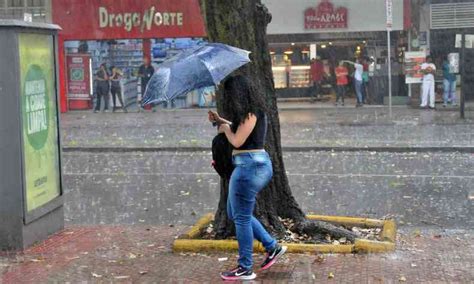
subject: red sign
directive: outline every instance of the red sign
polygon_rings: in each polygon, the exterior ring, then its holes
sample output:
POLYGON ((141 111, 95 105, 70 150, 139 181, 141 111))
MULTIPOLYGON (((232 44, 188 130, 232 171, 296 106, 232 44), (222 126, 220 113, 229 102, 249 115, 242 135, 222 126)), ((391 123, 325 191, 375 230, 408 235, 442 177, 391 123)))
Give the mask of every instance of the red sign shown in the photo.
POLYGON ((328 29, 347 28, 348 14, 347 8, 343 7, 338 7, 336 10, 334 6, 329 0, 324 0, 315 8, 309 8, 305 10, 304 18, 305 24, 305 29, 328 29))
POLYGON ((137 39, 176 37, 204 37, 206 34, 198 0, 123 0, 52 0, 52 8, 53 22, 62 27, 61 36, 66 40, 92 40, 115 39, 137 39))
POLYGON ((81 54, 75 54, 73 55, 67 55, 67 59, 68 89, 68 97, 74 99, 90 99, 90 56, 81 54))

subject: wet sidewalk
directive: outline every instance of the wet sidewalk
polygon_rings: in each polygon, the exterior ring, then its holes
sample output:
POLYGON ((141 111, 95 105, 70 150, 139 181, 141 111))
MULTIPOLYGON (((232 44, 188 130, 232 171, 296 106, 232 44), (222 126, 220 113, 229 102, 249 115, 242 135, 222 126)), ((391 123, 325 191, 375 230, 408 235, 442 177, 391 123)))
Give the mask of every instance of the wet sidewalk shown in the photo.
MULTIPOLYGON (((375 150, 382 148, 392 148, 396 150, 411 150, 426 149, 435 151, 440 149, 449 151, 463 149, 474 151, 474 112, 467 112, 468 119, 464 120, 459 119, 459 114, 455 109, 434 111, 415 109, 405 106, 393 107, 393 119, 389 119, 388 108, 379 106, 358 108, 351 106, 338 107, 300 102, 298 103, 279 103, 280 113, 282 145, 287 149, 327 149, 338 148, 348 150, 352 149, 371 148, 375 150)), ((175 149, 201 150, 210 148, 210 142, 217 131, 207 122, 207 109, 185 109, 183 110, 162 110, 155 112, 127 113, 111 113, 71 112, 62 115, 62 134, 64 145, 67 149, 78 149, 99 148, 100 151, 108 149, 142 149, 146 150, 175 149)))
MULTIPOLYGON (((154 283, 221 283, 219 272, 233 267, 236 262, 236 253, 189 254, 171 253, 171 244, 175 237, 186 230, 186 227, 152 226, 84 226, 69 228, 21 254, 0 254, 0 283, 154 283)), ((312 254, 288 254, 266 272, 257 272, 257 279, 251 283, 459 283, 471 283, 474 279, 473 231, 440 232, 432 231, 413 231, 403 233, 398 236, 397 251, 393 253, 377 254, 318 255, 312 254)), ((255 255, 255 264, 261 263, 263 255, 255 255)))

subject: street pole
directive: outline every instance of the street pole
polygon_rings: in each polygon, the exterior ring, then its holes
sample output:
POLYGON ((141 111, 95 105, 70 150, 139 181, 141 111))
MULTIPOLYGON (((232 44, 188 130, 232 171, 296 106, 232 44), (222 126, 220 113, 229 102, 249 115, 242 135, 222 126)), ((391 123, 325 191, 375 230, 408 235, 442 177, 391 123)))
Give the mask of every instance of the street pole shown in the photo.
MULTIPOLYGON (((412 35, 411 29, 409 29, 408 32, 408 49, 409 53, 411 51, 411 47, 412 35)), ((408 84, 408 95, 411 101, 412 93, 412 88, 411 84, 408 84)), ((405 84, 406 84, 406 82, 402 82, 405 84)))
POLYGON ((461 77, 461 85, 460 106, 460 115, 461 119, 465 119, 465 33, 463 30, 462 34, 461 45, 461 54, 460 65, 461 71, 460 69, 461 77))
POLYGON ((391 43, 390 32, 390 28, 387 28, 387 38, 388 58, 388 79, 389 99, 389 116, 391 120, 392 118, 392 91, 391 66, 391 43))
POLYGON ((390 34, 393 23, 393 4, 392 0, 386 0, 386 16, 387 38, 387 47, 388 53, 387 51, 388 61, 387 59, 388 65, 388 79, 389 99, 389 118, 392 119, 392 95, 391 64, 391 41, 390 34))

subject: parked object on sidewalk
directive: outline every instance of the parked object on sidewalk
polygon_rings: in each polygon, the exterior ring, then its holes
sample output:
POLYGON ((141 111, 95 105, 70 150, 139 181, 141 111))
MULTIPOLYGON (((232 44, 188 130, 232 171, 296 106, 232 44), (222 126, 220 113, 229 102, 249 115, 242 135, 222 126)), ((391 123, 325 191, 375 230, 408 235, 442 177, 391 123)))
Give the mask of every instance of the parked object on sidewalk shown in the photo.
POLYGON ((250 52, 245 50, 218 43, 210 43, 205 45, 190 49, 163 63, 157 72, 152 76, 148 87, 142 100, 142 106, 154 103, 159 103, 168 101, 181 95, 184 95, 193 90, 205 87, 218 85, 225 77, 240 67, 250 62, 249 56, 250 52))

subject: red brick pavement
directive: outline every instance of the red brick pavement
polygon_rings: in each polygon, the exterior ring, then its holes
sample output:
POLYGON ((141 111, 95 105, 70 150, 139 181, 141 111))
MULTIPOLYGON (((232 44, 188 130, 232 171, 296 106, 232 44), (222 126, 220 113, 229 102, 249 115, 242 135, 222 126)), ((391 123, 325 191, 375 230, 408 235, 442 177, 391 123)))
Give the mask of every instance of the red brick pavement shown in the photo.
MULTIPOLYGON (((85 227, 71 227, 44 242, 21 253, 0 254, 0 283, 51 283, 78 282, 107 283, 113 282, 128 283, 158 282, 175 283, 221 283, 218 273, 235 265, 236 254, 223 253, 205 254, 173 254, 170 249, 173 238, 183 232, 186 227, 146 226, 133 226, 119 227, 105 226, 85 227), (228 260, 220 262, 220 257, 227 257, 228 260)), ((268 283, 318 283, 322 282, 335 283, 399 283, 406 279, 406 283, 474 283, 474 245, 472 232, 458 232, 439 236, 433 233, 417 236, 409 234, 400 237, 396 252, 387 254, 337 255, 288 255, 267 272, 258 273, 257 282, 268 283)), ((262 259, 262 255, 256 255, 255 262, 259 263, 262 259)))

